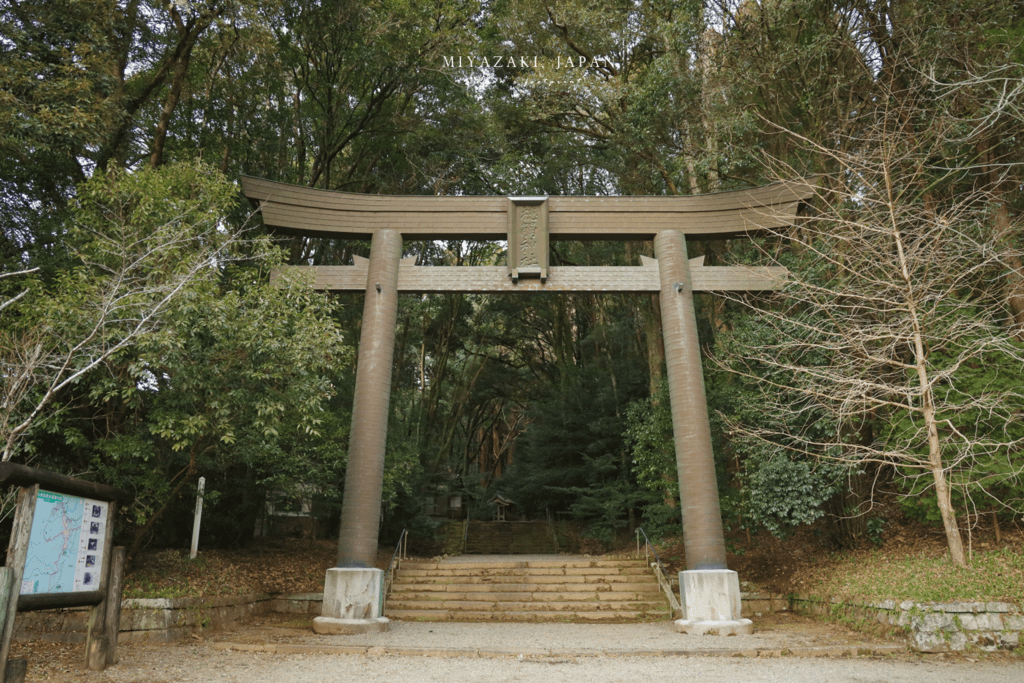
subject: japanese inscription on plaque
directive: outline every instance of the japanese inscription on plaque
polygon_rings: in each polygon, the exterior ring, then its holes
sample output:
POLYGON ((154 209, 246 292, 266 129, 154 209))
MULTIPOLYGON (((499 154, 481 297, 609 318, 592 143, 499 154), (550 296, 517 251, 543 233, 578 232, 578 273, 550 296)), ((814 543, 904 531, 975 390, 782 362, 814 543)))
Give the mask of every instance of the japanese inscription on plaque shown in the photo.
POLYGON ((527 197, 523 198, 510 198, 508 211, 509 215, 508 262, 509 276, 515 281, 521 278, 540 278, 543 282, 548 276, 548 252, 547 203, 545 197, 527 197))
POLYGON ((523 268, 530 266, 539 266, 537 251, 538 209, 534 206, 526 206, 520 209, 519 261, 518 267, 523 268))

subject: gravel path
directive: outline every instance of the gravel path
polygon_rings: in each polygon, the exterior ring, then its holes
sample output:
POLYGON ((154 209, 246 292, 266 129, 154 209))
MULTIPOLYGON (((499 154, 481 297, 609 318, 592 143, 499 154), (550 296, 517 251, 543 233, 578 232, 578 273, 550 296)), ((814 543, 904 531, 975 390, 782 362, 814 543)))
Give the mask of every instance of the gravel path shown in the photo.
POLYGON ((1021 683, 1024 679, 1024 658, 1006 654, 912 655, 900 644, 785 611, 757 618, 753 636, 688 636, 676 633, 671 621, 639 624, 549 624, 392 622, 388 633, 351 636, 323 636, 312 633, 309 616, 270 615, 225 632, 216 632, 184 644, 120 646, 119 663, 103 672, 83 672, 84 647, 37 642, 17 644, 12 656, 29 659, 27 682, 50 681, 96 683, 340 683, 357 682, 407 683, 463 681, 485 683, 536 681, 546 683, 658 683, 776 681, 783 683, 851 682, 934 683, 1021 683))
POLYGON ((471 656, 503 655, 548 656, 613 655, 743 654, 756 656, 757 652, 781 654, 783 650, 844 654, 861 651, 880 652, 902 652, 905 648, 901 645, 796 615, 781 613, 758 621, 756 633, 748 636, 688 636, 677 633, 671 621, 636 624, 569 624, 392 622, 388 632, 345 636, 317 635, 306 629, 297 629, 279 616, 254 623, 254 628, 214 635, 215 646, 240 649, 274 651, 305 649, 311 652, 321 648, 338 653, 387 652, 392 653, 457 654, 471 656))
POLYGON ((669 681, 676 683, 741 683, 747 681, 778 681, 783 683, 852 682, 929 683, 1018 683, 1024 679, 1024 664, 1020 659, 974 662, 965 659, 949 662, 936 658, 917 659, 906 656, 889 660, 878 658, 733 658, 688 656, 666 657, 575 657, 555 658, 533 657, 449 657, 251 653, 219 650, 204 644, 165 647, 137 646, 124 649, 121 663, 102 673, 72 672, 45 678, 29 676, 28 681, 46 680, 124 683, 189 683, 193 682, 270 683, 429 682, 468 681, 483 683, 538 681, 546 683, 603 683, 669 681))
POLYGON ((11 656, 29 659, 28 683, 47 681, 98 683, 175 683, 179 682, 306 683, 465 681, 488 683, 521 681, 602 683, 672 681, 728 682, 765 681, 800 683, 827 681, 922 683, 1019 683, 1024 680, 1024 658, 1007 655, 915 655, 889 641, 851 632, 840 626, 786 613, 759 621, 755 635, 742 637, 694 637, 675 633, 668 622, 645 624, 491 624, 394 622, 389 633, 354 636, 317 636, 300 620, 277 615, 185 644, 120 646, 119 663, 103 672, 83 672, 84 646, 34 642, 17 645, 11 656))

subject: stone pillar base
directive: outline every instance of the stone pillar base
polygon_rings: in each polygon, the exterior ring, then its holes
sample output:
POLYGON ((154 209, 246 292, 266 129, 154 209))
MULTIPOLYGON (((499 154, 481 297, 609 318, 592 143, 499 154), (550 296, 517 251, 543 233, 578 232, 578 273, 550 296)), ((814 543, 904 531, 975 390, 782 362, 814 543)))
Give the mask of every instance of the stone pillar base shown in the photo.
POLYGON ((326 571, 322 616, 314 619, 314 632, 326 634, 349 634, 387 631, 389 621, 382 615, 383 599, 383 571, 375 568, 331 568, 326 571))
POLYGON ((747 619, 724 621, 694 621, 682 619, 674 621, 676 632, 685 633, 691 635, 718 635, 722 636, 749 635, 753 634, 753 625, 751 620, 747 619))
POLYGON ((680 599, 684 618, 675 622, 676 631, 696 635, 750 635, 753 631, 752 621, 741 618, 741 597, 737 572, 725 569, 693 570, 679 572, 680 599))
POLYGON ((389 627, 389 619, 382 617, 374 619, 338 619, 320 616, 313 619, 313 631, 319 634, 338 635, 352 635, 366 633, 386 632, 389 627))

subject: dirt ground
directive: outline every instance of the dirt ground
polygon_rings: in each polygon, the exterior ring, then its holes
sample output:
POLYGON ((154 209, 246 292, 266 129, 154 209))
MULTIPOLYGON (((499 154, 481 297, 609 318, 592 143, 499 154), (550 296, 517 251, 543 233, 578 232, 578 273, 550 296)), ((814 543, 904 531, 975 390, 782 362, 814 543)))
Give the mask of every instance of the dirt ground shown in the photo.
MULTIPOLYGON (((170 550, 143 553, 127 570, 125 595, 169 597, 255 593, 321 593, 325 571, 335 563, 336 544, 334 540, 284 539, 261 539, 248 549, 201 550, 198 560, 189 560, 186 551, 170 550)), ((782 541, 765 534, 748 539, 742 534, 729 539, 729 567, 738 571, 744 581, 771 592, 785 594, 797 592, 835 564, 834 551, 823 534, 810 527, 782 541)), ((295 639, 310 632, 309 619, 271 615, 227 632, 194 637, 194 642, 159 649, 152 646, 127 646, 123 652, 144 658, 181 656, 179 648, 225 638, 240 642, 295 639)), ((15 643, 11 657, 29 659, 29 681, 94 680, 83 678, 84 646, 41 642, 15 643)), ((832 643, 847 640, 854 636, 841 624, 828 623, 793 614, 782 613, 758 619, 758 632, 786 634, 790 630, 813 642, 832 643)), ((885 549, 913 553, 925 550, 941 551, 945 542, 940 530, 924 527, 896 517, 887 521, 882 540, 885 549)), ((685 559, 681 541, 660 546, 659 553, 672 571, 680 568, 685 559)), ((971 538, 976 548, 984 548, 995 542, 990 531, 976 529, 971 538)), ((393 549, 381 548, 377 563, 383 569, 390 560, 393 549)), ((878 547, 866 541, 856 552, 871 553, 878 547)), ((1003 534, 1019 534, 1020 529, 1008 529, 1003 534)), ((949 655, 955 659, 970 658, 965 655, 949 655)))
MULTIPOLYGON (((136 683, 170 683, 185 665, 194 676, 209 668, 209 677, 200 680, 256 680, 251 677, 265 663, 281 656, 264 652, 245 653, 246 646, 290 646, 313 645, 308 651, 295 651, 289 656, 300 659, 317 657, 316 642, 327 637, 313 635, 310 618, 275 614, 262 616, 228 630, 205 633, 182 643, 119 646, 120 663, 101 675, 84 669, 84 646, 43 642, 15 643, 10 657, 28 659, 27 683, 46 681, 78 681, 92 683, 109 680, 136 683)), ((844 625, 784 612, 764 615, 756 620, 755 634, 759 642, 777 650, 768 657, 778 657, 779 648, 833 648, 844 645, 854 645, 861 656, 838 656, 851 662, 868 660, 911 666, 930 663, 973 664, 981 660, 983 664, 1005 667, 1007 673, 1020 669, 1020 658, 1006 653, 952 653, 924 655, 895 647, 892 640, 850 630, 844 625), (887 647, 885 654, 862 654, 887 647)), ((496 624, 414 624, 411 631, 429 628, 439 632, 458 630, 457 646, 466 647, 467 632, 478 626, 494 629, 496 624)), ((514 641, 537 624, 502 625, 502 642, 514 641)), ((739 639, 714 637, 712 643, 716 647, 737 646, 739 639)), ((358 660, 362 667, 388 658, 384 652, 358 660)), ((836 655, 825 653, 818 655, 824 666, 835 667, 836 655)), ((694 647, 693 640, 676 642, 676 647, 694 647)), ((419 657, 427 668, 436 657, 419 657)), ((632 625, 610 625, 602 628, 630 629, 632 625)), ((599 643, 588 641, 580 647, 600 647, 599 643)), ((551 662, 562 661, 567 657, 554 657, 551 662)), ((638 628, 650 629, 653 625, 647 624, 638 628)), ((801 656, 788 658, 797 663, 801 656)), ((555 628, 573 625, 546 625, 555 628)), ((719 657, 724 663, 731 657, 719 657)), ((394 655, 400 659, 409 655, 394 655)), ((259 680, 279 680, 265 677, 259 680)))
MULTIPOLYGON (((249 548, 201 550, 196 560, 189 560, 187 550, 165 550, 143 553, 125 571, 125 597, 168 597, 232 595, 252 593, 322 593, 325 571, 336 564, 337 542, 332 540, 315 540, 295 538, 278 539, 258 539, 249 548)), ((394 550, 382 549, 378 554, 378 566, 386 567, 394 550)))

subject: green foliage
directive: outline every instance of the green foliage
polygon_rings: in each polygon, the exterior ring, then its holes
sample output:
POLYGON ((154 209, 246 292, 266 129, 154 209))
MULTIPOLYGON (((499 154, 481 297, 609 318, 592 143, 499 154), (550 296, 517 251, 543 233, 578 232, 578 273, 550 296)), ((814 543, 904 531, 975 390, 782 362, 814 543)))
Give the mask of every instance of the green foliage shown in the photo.
MULTIPOLYGON (((787 389, 800 381, 784 362, 777 365, 731 366, 742 373, 738 375, 711 371, 717 386, 709 399, 719 413, 716 428, 731 435, 723 444, 739 463, 739 471, 735 472, 736 491, 730 493, 727 502, 746 528, 762 527, 783 538, 799 525, 813 523, 825 514, 824 506, 839 490, 846 467, 822 458, 829 452, 806 444, 824 443, 836 427, 831 418, 799 392, 787 389), (756 390, 759 378, 764 380, 772 399, 792 409, 784 412, 765 412, 766 403, 756 390), (736 428, 739 423, 760 431, 753 437, 749 431, 736 428)), ((719 335, 717 349, 723 358, 733 358, 737 348, 774 346, 777 342, 773 330, 744 315, 736 315, 730 335, 719 335)), ((828 363, 828 354, 813 351, 800 354, 800 362, 811 364, 828 363)), ((806 334, 796 322, 787 330, 799 334, 806 334)))
MULTIPOLYGON (((271 286, 255 273, 256 281, 236 275, 236 286, 191 288, 174 302, 165 328, 141 340, 127 362, 129 387, 117 381, 95 383, 93 399, 135 409, 122 432, 97 444, 96 470, 109 481, 146 492, 137 496, 132 508, 135 524, 150 524, 193 476, 241 469, 241 482, 248 480, 249 500, 259 503, 265 490, 300 485, 332 491, 341 478, 346 458, 342 442, 347 430, 337 417, 327 414, 334 391, 333 374, 351 363, 352 353, 332 317, 333 303, 301 282, 271 286)), ((243 516, 255 520, 259 505, 243 516)))
POLYGON ((776 536, 783 537, 797 526, 811 523, 823 516, 822 505, 836 493, 835 467, 820 466, 816 469, 813 464, 805 460, 791 460, 780 454, 775 457, 766 457, 764 453, 748 456, 745 466, 745 473, 740 479, 745 489, 744 511, 749 523, 761 525, 776 536))
POLYGON ((72 263, 49 282, 41 279, 28 280, 26 295, 4 310, 4 326, 0 333, 0 353, 8 380, 0 413, 5 460, 11 458, 24 445, 31 457, 32 447, 20 439, 83 378, 161 327, 173 301, 190 288, 210 282, 218 276, 217 265, 230 259, 239 237, 220 222, 227 205, 234 201, 234 189, 220 174, 200 164, 183 164, 137 173, 113 172, 84 182, 67 225, 65 246, 74 257, 72 263))
MULTIPOLYGON (((623 439, 625 421, 621 405, 642 390, 636 374, 606 365, 604 358, 592 359, 593 367, 584 366, 563 355, 560 363, 552 369, 558 379, 543 394, 534 398, 528 418, 530 422, 517 451, 510 480, 505 489, 527 515, 542 517, 546 508, 552 512, 567 511, 589 526, 588 534, 610 543, 618 532, 630 529, 638 523, 638 510, 657 498, 638 486, 631 465, 631 458, 623 439)), ((581 336, 585 343, 608 343, 614 350, 623 340, 620 330, 606 330, 607 335, 601 333, 598 321, 591 336, 581 336)), ((581 325, 593 325, 592 311, 582 312, 581 325)))
POLYGON ((48 3, 3 3, 0 8, 0 118, 0 260, 5 269, 28 254, 34 265, 43 266, 50 277, 67 264, 61 229, 68 198, 73 195, 75 184, 85 179, 77 156, 101 137, 114 112, 109 101, 100 95, 112 86, 103 55, 108 47, 104 28, 116 3, 105 1, 56 0, 48 3))
POLYGON ((651 494, 642 509, 643 527, 652 539, 678 533, 680 522, 679 492, 671 416, 667 385, 663 382, 655 395, 643 400, 631 403, 627 411, 627 424, 625 433, 632 457, 632 470, 639 486, 651 494))
POLYGON ((872 517, 867 520, 867 531, 868 539, 875 545, 881 545, 882 541, 882 536, 885 520, 877 517, 872 517))
POLYGON ((671 491, 675 489, 676 480, 674 444, 672 438, 672 419, 666 384, 662 383, 654 396, 632 403, 627 410, 627 428, 625 433, 631 445, 633 458, 633 470, 639 484, 653 491, 671 491))
MULTIPOLYGON (((241 244, 222 222, 237 194, 219 173, 199 164, 173 164, 136 173, 113 171, 82 184, 66 239, 79 263, 48 286, 40 282, 10 309, 17 314, 3 331, 10 364, 23 377, 20 402, 5 401, 8 442, 22 445, 24 455, 38 454, 42 466, 89 468, 105 481, 133 491, 136 498, 127 513, 139 545, 201 475, 209 479, 208 533, 234 542, 250 537, 267 491, 304 487, 323 491, 336 501, 345 468, 346 412, 335 405, 337 375, 351 365, 352 351, 336 321, 337 303, 310 289, 308 281, 283 279, 271 287, 267 272, 281 263, 279 251, 264 238, 241 244), (45 351, 33 361, 25 348, 45 351), (51 403, 60 410, 43 412, 51 403)), ((408 466, 399 459, 388 482, 392 492, 408 466)), ((173 538, 181 516, 173 516, 162 538, 173 538)))

